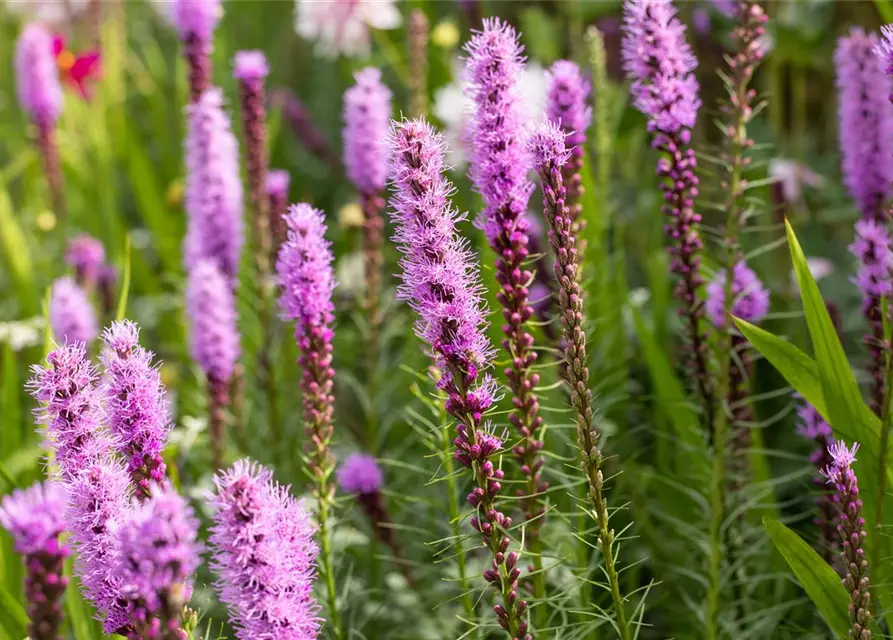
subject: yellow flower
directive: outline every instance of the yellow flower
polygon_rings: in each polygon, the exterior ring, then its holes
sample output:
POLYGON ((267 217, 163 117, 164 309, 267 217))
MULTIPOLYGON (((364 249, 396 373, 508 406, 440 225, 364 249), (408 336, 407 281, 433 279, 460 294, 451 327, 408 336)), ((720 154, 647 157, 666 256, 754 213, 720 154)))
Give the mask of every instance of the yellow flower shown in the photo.
POLYGON ((338 218, 339 224, 342 228, 363 227, 365 220, 361 206, 354 201, 343 206, 338 213, 338 218))
POLYGON ((40 230, 46 232, 50 232, 55 228, 57 221, 55 214, 51 210, 47 210, 40 213, 37 218, 37 225, 40 230))
POLYGON ((431 33, 431 40, 437 46, 444 49, 452 49, 456 47, 460 38, 460 33, 455 23, 450 20, 444 20, 437 24, 431 33))

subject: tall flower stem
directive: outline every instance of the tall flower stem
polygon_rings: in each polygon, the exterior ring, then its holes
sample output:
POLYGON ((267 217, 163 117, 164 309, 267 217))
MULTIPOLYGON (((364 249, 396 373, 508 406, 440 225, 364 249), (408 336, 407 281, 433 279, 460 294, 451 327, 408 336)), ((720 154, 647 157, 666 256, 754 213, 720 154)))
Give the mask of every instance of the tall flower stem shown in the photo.
MULTIPOLYGON (((382 215, 385 204, 384 199, 378 194, 362 195, 362 207, 364 216, 363 235, 364 276, 365 282, 365 297, 363 305, 367 315, 368 329, 369 333, 367 345, 367 374, 370 385, 370 395, 374 401, 376 396, 374 392, 378 361, 380 353, 382 314, 381 310, 382 274, 384 263, 383 247, 384 243, 384 221, 382 215)), ((374 432, 370 434, 374 445, 374 432)))
POLYGON ((38 146, 40 150, 44 166, 45 173, 49 187, 53 212, 62 224, 66 219, 66 213, 63 189, 63 182, 60 157, 57 139, 57 131, 54 123, 39 120, 37 124, 38 134, 38 146))
POLYGON ((209 405, 209 426, 211 438, 212 466, 216 470, 223 468, 227 420, 227 408, 230 404, 230 381, 209 376, 207 381, 209 405))
POLYGON ((549 123, 533 135, 530 142, 531 150, 542 182, 544 214, 550 225, 549 240, 556 258, 554 267, 555 277, 559 284, 559 303, 565 342, 564 351, 565 364, 563 374, 570 387, 572 405, 575 412, 578 445, 582 456, 582 468, 588 484, 588 496, 599 531, 598 542, 604 561, 614 607, 618 632, 623 640, 634 637, 627 618, 615 560, 615 532, 610 527, 608 507, 604 492, 604 479, 602 471, 602 453, 598 445, 599 434, 593 423, 593 409, 586 350, 587 336, 584 328, 583 295, 580 284, 580 269, 576 239, 574 235, 574 217, 566 203, 566 191, 563 184, 562 168, 568 159, 563 132, 553 123, 549 123))
POLYGON ((415 8, 409 16, 408 33, 411 69, 410 78, 410 105, 409 109, 411 117, 424 117, 427 112, 428 71, 427 50, 429 35, 429 24, 424 11, 420 8, 415 8))

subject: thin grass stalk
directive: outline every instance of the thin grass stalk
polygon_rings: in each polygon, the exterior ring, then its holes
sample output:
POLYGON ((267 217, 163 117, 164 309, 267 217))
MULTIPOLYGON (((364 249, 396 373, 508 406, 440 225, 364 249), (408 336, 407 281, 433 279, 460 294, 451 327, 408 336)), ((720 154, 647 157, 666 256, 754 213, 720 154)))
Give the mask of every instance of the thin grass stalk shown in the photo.
POLYGON ((53 212, 63 230, 67 218, 63 188, 63 181, 57 135, 55 123, 39 120, 37 124, 38 136, 38 147, 40 151, 49 188, 53 212))
POLYGON ((531 148, 541 180, 544 199, 544 214, 550 225, 549 238, 556 259, 554 267, 555 276, 559 284, 559 301, 565 345, 564 349, 565 363, 563 374, 570 388, 577 429, 577 437, 582 456, 582 468, 588 484, 588 496, 599 531, 598 542, 603 556, 612 599, 614 605, 618 635, 624 640, 632 638, 634 634, 627 619, 615 558, 615 532, 610 527, 607 501, 604 494, 604 479, 601 467, 603 459, 598 443, 600 435, 593 423, 594 413, 586 350, 587 338, 584 326, 583 295, 580 284, 577 242, 573 233, 573 217, 566 203, 566 191, 563 184, 562 169, 568 158, 564 142, 564 133, 551 123, 531 138, 531 148))
POLYGON ((410 103, 409 110, 411 117, 422 117, 427 115, 428 105, 427 93, 428 89, 428 72, 427 49, 429 37, 429 23, 424 11, 420 8, 415 8, 410 15, 408 27, 408 43, 410 63, 410 103))

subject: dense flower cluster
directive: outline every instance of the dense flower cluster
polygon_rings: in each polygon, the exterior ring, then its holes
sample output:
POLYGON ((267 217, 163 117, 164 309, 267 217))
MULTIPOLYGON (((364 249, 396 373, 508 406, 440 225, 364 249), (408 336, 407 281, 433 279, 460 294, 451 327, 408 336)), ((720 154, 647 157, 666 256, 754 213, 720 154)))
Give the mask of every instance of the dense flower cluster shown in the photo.
POLYGON ((66 503, 65 489, 58 483, 50 481, 45 483, 37 483, 25 490, 17 490, 0 500, 0 525, 10 533, 14 540, 15 550, 23 555, 26 569, 25 590, 29 623, 28 636, 31 640, 56 640, 59 636, 62 617, 62 606, 61 599, 69 580, 63 573, 65 559, 71 551, 61 543, 60 536, 65 529, 63 515, 66 503))
POLYGON ((378 492, 383 484, 383 475, 374 456, 362 454, 352 454, 345 459, 338 468, 337 476, 340 487, 346 492, 353 493, 368 494, 378 492))
POLYGON ((116 446, 126 461, 138 498, 148 497, 150 485, 164 483, 166 466, 161 455, 171 427, 170 411, 158 368, 152 362, 153 354, 139 345, 139 329, 135 323, 126 320, 113 323, 103 334, 104 348, 100 358, 105 369, 102 386, 107 424, 115 440, 116 446))
POLYGON ((270 470, 242 459, 215 477, 216 492, 212 498, 213 524, 211 530, 212 566, 220 579, 214 584, 222 601, 227 604, 239 638, 246 640, 307 640, 317 637, 320 627, 319 608, 311 593, 318 549, 313 540, 314 528, 308 513, 290 494, 288 488, 274 483, 270 470))
POLYGON ((20 105, 39 126, 53 126, 61 113, 63 102, 63 94, 53 48, 53 36, 40 24, 28 24, 24 28, 16 43, 15 61, 18 98, 20 105))
POLYGON ((54 282, 50 293, 49 310, 49 320, 55 340, 61 343, 72 342, 90 343, 98 334, 99 330, 96 313, 86 291, 75 282, 71 277, 63 276, 54 282))
POLYGON ((197 101, 187 107, 188 125, 186 144, 186 163, 185 206, 188 216, 188 225, 184 254, 187 268, 191 269, 201 260, 212 260, 234 287, 239 265, 239 257, 243 242, 242 216, 243 206, 243 193, 238 160, 238 143, 231 130, 229 119, 223 110, 223 93, 218 89, 207 89, 197 101))
MULTIPOLYGON (((769 306, 769 292, 763 285, 753 270, 752 271, 743 260, 734 265, 731 285, 732 301, 730 311, 732 315, 752 323, 756 323, 763 319, 768 312, 769 306)), ((725 270, 720 270, 707 287, 706 313, 715 326, 720 327, 725 326, 725 299, 727 284, 727 275, 725 270)))
POLYGON ((834 56, 838 94, 839 136, 844 181, 864 218, 884 219, 886 199, 890 193, 893 176, 893 107, 889 100, 893 85, 873 51, 880 41, 876 34, 866 34, 862 29, 853 28, 848 35, 839 39, 834 56))
POLYGON ((344 163, 348 177, 361 194, 368 197, 383 190, 386 184, 388 167, 386 140, 391 116, 391 91, 382 83, 380 69, 369 67, 354 74, 356 83, 345 92, 343 115, 344 125, 344 163))
POLYGON ((193 357, 208 377, 215 380, 228 381, 232 376, 236 360, 239 354, 239 342, 236 320, 235 302, 228 282, 216 266, 210 261, 199 261, 190 272, 186 294, 187 310, 191 323, 191 340, 193 357))

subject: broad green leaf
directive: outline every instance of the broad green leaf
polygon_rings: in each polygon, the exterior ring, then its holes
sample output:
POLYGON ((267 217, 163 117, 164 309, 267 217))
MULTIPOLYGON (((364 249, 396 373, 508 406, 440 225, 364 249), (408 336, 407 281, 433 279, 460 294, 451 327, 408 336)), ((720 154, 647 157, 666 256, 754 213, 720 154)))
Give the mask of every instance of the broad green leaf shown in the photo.
POLYGON ((893 23, 893 0, 874 0, 875 5, 881 18, 884 23, 893 23))
POLYGON ((23 430, 22 419, 23 412, 20 391, 20 386, 15 353, 10 345, 7 343, 2 345, 2 378, 0 378, 0 404, 3 408, 3 428, 0 428, 0 459, 4 458, 19 447, 21 443, 23 430))
POLYGON ((66 590, 65 607, 69 624, 76 640, 91 640, 103 637, 101 627, 94 617, 94 612, 92 606, 82 598, 78 578, 73 574, 71 559, 67 559, 65 568, 65 572, 69 579, 69 585, 66 590))
POLYGON ((796 534, 783 524, 765 517, 763 523, 773 543, 782 555, 799 582, 833 632, 840 638, 846 638, 850 625, 848 618, 848 610, 849 598, 837 574, 820 555, 796 534))
POLYGON ((828 418, 817 363, 791 343, 739 318, 733 317, 733 321, 744 336, 782 375, 794 389, 824 417, 828 418))
POLYGON ((16 638, 24 638, 26 635, 26 630, 28 623, 28 616, 22 604, 7 590, 5 586, 0 585, 0 609, 3 613, 0 617, 0 623, 9 636, 16 638))
POLYGON ((11 275, 16 287, 17 297, 21 304, 25 315, 32 315, 38 311, 38 303, 35 293, 33 274, 35 273, 28 246, 24 232, 13 212, 13 206, 4 183, 0 188, 0 246, 5 257, 6 267, 11 275))

